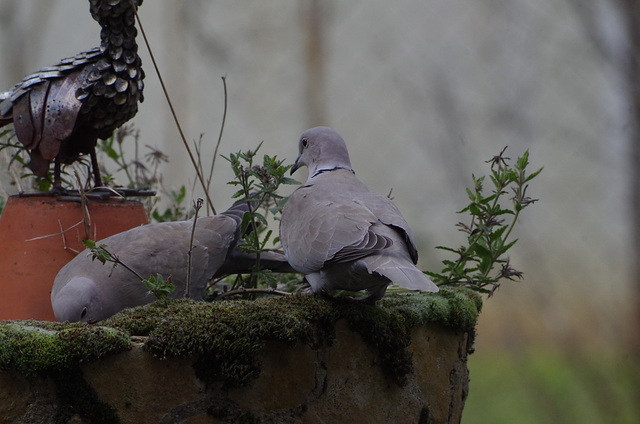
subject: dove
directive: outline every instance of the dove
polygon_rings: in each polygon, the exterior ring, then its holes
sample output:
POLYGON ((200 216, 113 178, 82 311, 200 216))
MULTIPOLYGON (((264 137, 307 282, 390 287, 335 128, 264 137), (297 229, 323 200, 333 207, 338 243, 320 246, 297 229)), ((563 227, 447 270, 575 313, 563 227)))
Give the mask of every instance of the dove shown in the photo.
MULTIPOLYGON (((51 295, 51 302, 57 321, 82 322, 96 322, 107 318, 126 308, 138 306, 153 302, 157 299, 150 294, 139 279, 122 265, 104 264, 90 257, 88 249, 79 254, 61 269, 55 278, 51 295)), ((169 297, 182 298, 185 294, 188 264, 188 254, 194 220, 183 221, 155 223, 130 229, 97 242, 144 278, 160 274, 166 282, 170 278, 176 289, 169 297)), ((255 256, 244 252, 237 246, 240 236, 240 224, 248 207, 246 202, 237 204, 219 215, 197 218, 193 242, 191 270, 190 298, 201 299, 205 293, 207 283, 214 277, 237 273, 248 272, 255 263, 255 256)), ((283 255, 275 252, 262 252, 261 257, 261 266, 279 272, 292 272, 283 255)))
POLYGON ((327 127, 316 127, 303 132, 298 143, 299 154, 291 170, 291 174, 303 166, 308 166, 309 174, 306 183, 294 191, 284 206, 280 223, 280 238, 286 258, 293 269, 305 275, 312 292, 330 294, 333 290, 364 291, 368 294, 366 301, 373 303, 383 297, 389 284, 393 284, 409 290, 438 292, 438 287, 422 272, 415 265, 418 259, 418 252, 409 226, 392 200, 387 197, 369 190, 356 176, 351 164, 346 144, 337 132, 327 127))

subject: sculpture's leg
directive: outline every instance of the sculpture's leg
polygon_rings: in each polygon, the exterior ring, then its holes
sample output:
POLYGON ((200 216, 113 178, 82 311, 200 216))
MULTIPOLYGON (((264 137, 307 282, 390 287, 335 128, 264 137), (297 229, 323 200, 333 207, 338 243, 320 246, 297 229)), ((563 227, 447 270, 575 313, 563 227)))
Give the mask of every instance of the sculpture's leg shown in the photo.
POLYGON ((62 189, 61 176, 61 167, 60 160, 57 156, 54 161, 54 180, 53 182, 52 191, 59 191, 62 189))
POLYGON ((102 182, 98 163, 97 158, 95 147, 90 151, 92 169, 94 175, 95 187, 100 187, 102 186, 102 182))

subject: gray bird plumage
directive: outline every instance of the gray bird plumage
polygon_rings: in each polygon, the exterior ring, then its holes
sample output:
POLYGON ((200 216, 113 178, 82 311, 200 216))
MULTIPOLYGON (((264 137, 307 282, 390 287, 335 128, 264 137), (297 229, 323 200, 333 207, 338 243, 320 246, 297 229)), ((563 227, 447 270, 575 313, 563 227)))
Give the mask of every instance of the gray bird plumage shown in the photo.
MULTIPOLYGON (((53 310, 58 321, 82 322, 96 322, 107 318, 126 308, 150 303, 156 300, 146 289, 136 276, 122 266, 104 265, 88 256, 89 251, 85 250, 63 267, 56 277, 51 294, 53 310)), ((194 220, 184 221, 156 223, 138 227, 112 236, 98 242, 144 278, 161 274, 166 281, 170 276, 176 289, 170 297, 179 298, 184 296, 187 276, 189 244, 194 220)), ((201 299, 211 278, 234 273, 247 272, 255 262, 255 256, 243 252, 236 246, 240 238, 240 225, 243 215, 248 209, 246 203, 241 203, 218 215, 211 217, 202 217, 197 220, 193 243, 191 275, 190 298, 201 299)), ((262 253, 261 262, 262 267, 282 272, 293 272, 283 256, 274 252, 262 253)))
POLYGON ((314 292, 329 292, 333 290, 368 291, 370 301, 376 301, 383 296, 388 285, 393 284, 411 290, 437 292, 438 288, 425 274, 416 268, 418 253, 409 227, 396 206, 389 198, 371 191, 356 177, 351 165, 345 142, 338 133, 328 127, 315 127, 303 133, 299 142, 299 155, 290 173, 305 165, 309 168, 309 176, 305 184, 297 189, 289 198, 284 208, 280 225, 280 238, 288 261, 295 270, 305 275, 314 292))

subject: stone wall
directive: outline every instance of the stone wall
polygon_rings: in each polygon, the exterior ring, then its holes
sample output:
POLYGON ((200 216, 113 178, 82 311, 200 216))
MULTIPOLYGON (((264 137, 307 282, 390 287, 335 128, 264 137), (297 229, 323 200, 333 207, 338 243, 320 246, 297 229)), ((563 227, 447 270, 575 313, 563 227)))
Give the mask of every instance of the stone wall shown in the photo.
MULTIPOLYGON (((439 305, 424 303, 428 310, 448 314, 433 322, 418 319, 416 304, 393 304, 376 306, 348 305, 326 307, 329 302, 314 300, 328 315, 293 312, 300 304, 293 301, 295 308, 284 313, 279 308, 290 300, 255 302, 264 312, 272 311, 281 332, 284 326, 293 337, 278 337, 262 334, 253 359, 242 358, 245 347, 235 350, 231 339, 222 353, 206 348, 207 344, 222 346, 199 333, 202 344, 179 357, 172 354, 178 344, 181 350, 192 343, 186 331, 157 351, 159 340, 168 340, 157 331, 169 321, 158 321, 154 330, 135 331, 130 323, 133 316, 139 322, 141 315, 138 311, 120 320, 119 329, 129 334, 131 342, 127 349, 86 363, 76 355, 69 355, 74 365, 45 366, 47 353, 16 341, 18 334, 31 334, 37 324, 49 328, 37 331, 38 337, 71 331, 82 341, 84 328, 92 328, 94 337, 112 337, 97 336, 96 327, 75 325, 70 330, 35 322, 6 322, 0 325, 0 343, 10 347, 0 354, 0 381, 0 415, 2 423, 186 423, 190 424, 221 423, 332 423, 351 422, 382 423, 459 423, 468 390, 467 355, 471 348, 473 327, 459 320, 460 326, 451 326, 451 319, 460 319, 460 307, 476 317, 478 303, 469 297, 463 305, 452 305, 462 298, 457 294, 439 305), (303 323, 313 320, 320 322, 329 315, 335 318, 324 336, 315 333, 303 323), (374 317, 372 333, 365 330, 361 321, 351 313, 355 310, 374 317), (36 370, 30 371, 24 364, 41 360, 36 370), (308 338, 295 333, 299 330, 307 331, 308 338), (257 364, 257 372, 253 373, 252 360, 257 364), (8 358, 19 351, 22 357, 8 358), (136 332, 146 333, 142 336, 130 336, 136 332), (220 371, 220 361, 224 361, 225 369, 220 371)), ((238 332, 238 343, 244 343, 253 336, 238 332)), ((182 306, 202 308, 200 303, 183 301, 182 306)), ((160 309, 169 309, 177 302, 165 302, 160 309)), ((145 308, 155 316, 158 305, 145 308)), ((221 328, 225 323, 217 320, 212 328, 221 328)), ((179 323, 180 319, 170 313, 170 321, 179 323)), ((258 327, 247 325, 252 335, 258 327)), ((440 301, 437 296, 424 298, 440 301)), ((216 306, 216 316, 223 310, 216 306)), ((82 349, 66 346, 65 350, 82 349)), ((168 333, 177 334, 173 327, 168 333)))

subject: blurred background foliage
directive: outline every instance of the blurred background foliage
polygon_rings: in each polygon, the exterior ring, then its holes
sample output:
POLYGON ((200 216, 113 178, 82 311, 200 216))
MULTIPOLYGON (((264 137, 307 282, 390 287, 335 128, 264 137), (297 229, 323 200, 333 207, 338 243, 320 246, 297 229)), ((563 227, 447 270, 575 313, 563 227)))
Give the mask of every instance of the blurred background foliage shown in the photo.
MULTIPOLYGON (((637 105, 640 17, 635 0, 398 0, 391 2, 368 0, 249 0, 241 2, 197 0, 146 0, 139 11, 174 104, 189 140, 202 140, 202 157, 212 157, 224 108, 222 76, 226 75, 230 104, 220 154, 252 149, 264 139, 263 152, 292 162, 296 156, 296 142, 301 131, 315 125, 331 125, 346 139, 357 175, 373 189, 384 194, 393 189, 393 197, 417 235, 423 269, 437 270, 445 254, 433 246, 462 244, 466 236, 454 228, 467 201, 465 188, 472 187, 471 173, 482 174, 488 160, 506 145, 513 159, 529 149, 532 169, 544 166, 544 172, 532 182, 528 195, 541 200, 521 215, 514 235, 521 240, 511 249, 511 263, 524 273, 524 281, 504 284, 485 304, 479 323, 476 353, 470 357, 471 389, 463 423, 628 423, 640 421, 639 366, 640 342, 638 246, 639 210, 637 105)), ((98 44, 99 27, 90 17, 86 0, 0 0, 0 89, 7 89, 28 73, 98 44)), ((163 97, 145 46, 140 49, 147 73, 144 103, 134 121, 142 146, 151 145, 170 158, 157 169, 167 193, 186 187, 185 204, 202 195, 193 184, 194 176, 163 97)), ((216 209, 225 210, 231 203, 231 168, 217 165, 211 191, 216 209)), ((0 198, 16 191, 3 167, 0 171, 0 198)))

